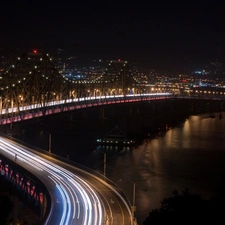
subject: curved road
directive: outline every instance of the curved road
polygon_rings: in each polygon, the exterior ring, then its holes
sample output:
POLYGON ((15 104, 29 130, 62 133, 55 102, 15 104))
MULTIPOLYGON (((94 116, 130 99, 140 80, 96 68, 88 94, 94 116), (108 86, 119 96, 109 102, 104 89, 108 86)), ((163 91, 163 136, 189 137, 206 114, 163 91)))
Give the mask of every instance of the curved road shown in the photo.
POLYGON ((115 186, 95 175, 63 162, 47 155, 34 151, 11 140, 0 136, 0 153, 15 161, 15 155, 17 155, 17 164, 29 171, 33 174, 45 184, 51 196, 51 211, 45 223, 47 225, 98 225, 102 224, 113 225, 133 225, 132 220, 132 216, 130 206, 123 198, 123 193, 115 186))

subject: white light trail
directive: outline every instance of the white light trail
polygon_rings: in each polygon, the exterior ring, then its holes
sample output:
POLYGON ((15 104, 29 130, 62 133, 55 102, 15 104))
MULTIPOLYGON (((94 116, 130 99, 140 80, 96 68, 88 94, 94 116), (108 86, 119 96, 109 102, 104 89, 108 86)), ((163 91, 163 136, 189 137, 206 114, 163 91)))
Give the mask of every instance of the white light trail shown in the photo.
POLYGON ((63 208, 61 215, 60 225, 64 225, 79 224, 77 221, 81 218, 81 211, 83 218, 82 224, 93 225, 98 225, 102 224, 103 218, 103 211, 102 206, 98 197, 94 190, 83 180, 69 171, 33 153, 28 151, 18 144, 14 144, 10 141, 0 136, 0 152, 3 151, 13 157, 17 156, 17 163, 19 164, 20 162, 25 163, 29 166, 39 171, 39 173, 43 171, 48 173, 49 180, 53 181, 57 189, 60 194, 62 200, 63 208), (82 200, 84 210, 82 212, 80 203, 82 200), (98 207, 92 205, 97 202, 98 207))

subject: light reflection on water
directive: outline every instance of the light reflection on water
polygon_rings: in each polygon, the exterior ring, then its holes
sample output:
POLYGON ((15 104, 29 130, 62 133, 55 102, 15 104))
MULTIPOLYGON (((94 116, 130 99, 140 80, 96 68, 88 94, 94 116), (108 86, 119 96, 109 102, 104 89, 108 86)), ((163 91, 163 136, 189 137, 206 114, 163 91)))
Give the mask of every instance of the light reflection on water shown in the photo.
MULTIPOLYGON (((96 170, 103 174, 103 164, 104 156, 102 152, 106 153, 107 157, 106 170, 106 176, 116 183, 122 189, 132 203, 133 181, 136 185, 136 217, 140 225, 147 216, 149 211, 160 206, 160 201, 167 197, 171 196, 173 190, 181 191, 188 187, 192 192, 196 192, 207 198, 212 197, 219 187, 225 174, 225 113, 221 120, 218 113, 214 118, 208 114, 191 116, 184 123, 177 127, 169 130, 165 134, 161 133, 158 137, 144 142, 136 148, 132 149, 128 147, 125 148, 108 146, 102 147, 96 146, 94 141, 96 138, 92 134, 88 135, 84 131, 84 135, 65 134, 64 130, 60 128, 52 130, 52 151, 64 157, 69 152, 71 159, 96 170), (62 133, 55 133, 59 131, 62 133)), ((37 135, 38 137, 29 141, 35 146, 39 146, 43 149, 48 149, 48 136, 41 137, 37 135)), ((94 131, 93 134, 98 135, 94 131)))
MULTIPOLYGON (((107 163, 107 172, 109 177, 120 186, 122 185, 119 181, 121 177, 131 180, 136 183, 136 204, 137 208, 136 215, 139 223, 143 222, 144 218, 147 217, 150 210, 160 206, 160 201, 167 197, 171 196, 173 190, 177 190, 180 192, 188 187, 192 192, 197 192, 207 199, 213 196, 219 188, 225 173, 225 166, 224 162, 225 156, 225 135, 223 131, 225 130, 225 119, 219 119, 219 114, 215 114, 214 118, 210 118, 208 114, 198 116, 192 116, 178 127, 171 129, 163 136, 157 137, 151 140, 147 140, 139 146, 132 150, 126 149, 117 152, 117 157, 110 159, 107 163)), ((122 187, 132 203, 132 185, 128 182, 122 186, 122 187)), ((108 155, 114 151, 113 149, 103 149, 108 155)))

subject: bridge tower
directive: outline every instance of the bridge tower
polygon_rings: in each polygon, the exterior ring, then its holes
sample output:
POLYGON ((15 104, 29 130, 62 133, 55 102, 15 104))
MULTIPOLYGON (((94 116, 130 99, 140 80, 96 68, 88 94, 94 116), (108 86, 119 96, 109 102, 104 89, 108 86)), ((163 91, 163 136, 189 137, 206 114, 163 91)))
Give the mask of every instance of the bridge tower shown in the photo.
POLYGON ((111 60, 109 63, 108 67, 105 72, 104 77, 104 81, 109 84, 107 85, 109 94, 113 95, 120 94, 127 94, 132 90, 133 84, 133 80, 131 76, 131 71, 129 67, 129 65, 127 61, 123 61, 119 59, 117 60, 111 60))
POLYGON ((49 101, 66 99, 74 97, 76 95, 76 91, 72 82, 64 79, 55 67, 50 56, 46 53, 34 50, 29 52, 23 52, 15 61, 15 63, 8 68, 7 67, 0 76, 0 116, 2 119, 3 113, 3 109, 5 110, 4 115, 7 116, 10 108, 14 108, 13 113, 20 113, 20 107, 25 107, 28 105, 40 104, 44 108, 49 101))

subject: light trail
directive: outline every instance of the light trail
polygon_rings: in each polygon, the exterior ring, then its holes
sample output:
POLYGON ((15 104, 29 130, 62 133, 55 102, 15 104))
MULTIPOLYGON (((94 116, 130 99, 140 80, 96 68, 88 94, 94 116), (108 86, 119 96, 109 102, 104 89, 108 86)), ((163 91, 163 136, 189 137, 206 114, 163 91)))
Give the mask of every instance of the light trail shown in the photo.
MULTIPOLYGON (((55 196, 52 200, 54 203, 54 198, 59 199, 61 204, 60 211, 60 221, 54 221, 55 224, 66 225, 78 224, 87 225, 98 225, 102 224, 103 218, 103 208, 97 195, 93 189, 86 182, 69 171, 29 151, 18 145, 15 145, 7 139, 0 137, 0 152, 7 154, 14 158, 17 154, 17 163, 22 164, 28 168, 33 169, 32 173, 40 177, 40 173, 48 178, 48 183, 45 183, 47 186, 49 182, 54 183, 55 189, 55 196), (84 204, 79 204, 82 202, 84 204)), ((52 209, 50 215, 52 219, 47 219, 46 225, 49 224, 53 224, 52 220, 54 220, 54 209, 52 209)))

